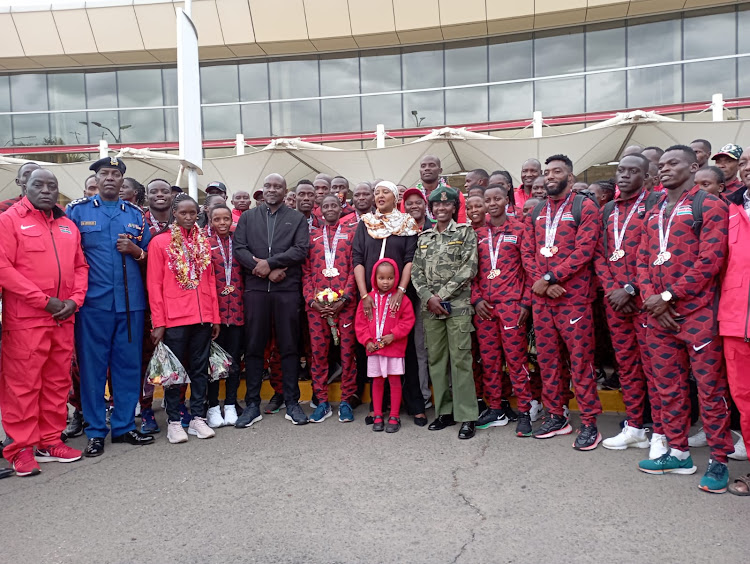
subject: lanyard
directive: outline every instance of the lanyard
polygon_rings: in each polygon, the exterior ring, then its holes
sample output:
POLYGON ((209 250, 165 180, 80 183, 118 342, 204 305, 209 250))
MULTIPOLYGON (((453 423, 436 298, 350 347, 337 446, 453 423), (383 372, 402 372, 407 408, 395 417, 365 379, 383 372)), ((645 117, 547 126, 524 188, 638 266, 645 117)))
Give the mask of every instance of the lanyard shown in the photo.
POLYGON ((563 203, 557 211, 553 220, 551 220, 551 202, 548 198, 546 209, 545 236, 545 246, 549 249, 554 247, 556 232, 564 210, 573 193, 572 190, 568 195, 563 203))
POLYGON ((633 215, 644 198, 646 194, 645 189, 638 198, 626 218, 621 230, 619 230, 619 208, 615 205, 613 217, 614 239, 615 251, 619 251, 621 248, 625 233, 633 215))
POLYGON ((688 193, 686 192, 679 202, 675 205, 670 215, 665 231, 663 226, 665 209, 667 208, 668 199, 666 198, 660 209, 658 217, 659 243, 660 255, 663 255, 666 251, 669 239, 672 223, 677 211, 682 204, 688 197, 688 193))
POLYGON ((227 258, 227 254, 225 252, 222 240, 221 238, 217 236, 220 252, 222 257, 225 275, 225 285, 229 285, 231 281, 232 275, 233 262, 232 245, 232 239, 230 235, 228 238, 228 252, 229 258, 227 258))
MULTIPOLYGON (((151 225, 155 230, 157 232, 161 231, 163 229, 161 225, 161 222, 156 221, 155 219, 151 212, 149 210, 148 216, 148 220, 151 225)), ((164 222, 165 227, 167 223, 168 222, 164 222)))
POLYGON ((493 248, 492 235, 492 230, 489 226, 488 244, 491 267, 493 271, 497 269, 497 263, 499 255, 501 243, 505 240, 505 229, 500 235, 494 247, 493 248))
POLYGON ((326 268, 329 272, 335 270, 335 255, 340 235, 341 225, 339 224, 334 235, 332 249, 329 243, 327 226, 323 226, 323 237, 324 249, 326 268))
POLYGON ((382 305, 383 308, 382 317, 379 313, 381 305, 381 296, 379 292, 375 292, 375 310, 376 332, 376 340, 379 341, 383 338, 383 332, 388 310, 388 306, 391 295, 383 296, 384 301, 382 305))

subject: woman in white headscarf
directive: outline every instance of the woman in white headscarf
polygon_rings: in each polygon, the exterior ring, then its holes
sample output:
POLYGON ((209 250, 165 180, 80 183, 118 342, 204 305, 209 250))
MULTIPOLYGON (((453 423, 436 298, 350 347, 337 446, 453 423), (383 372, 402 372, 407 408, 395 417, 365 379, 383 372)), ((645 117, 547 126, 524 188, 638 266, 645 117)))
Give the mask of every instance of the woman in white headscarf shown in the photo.
MULTIPOLYGON (((368 295, 371 289, 371 275, 374 264, 382 258, 391 258, 398 267, 400 275, 400 283, 390 302, 390 308, 397 311, 406 292, 414 293, 410 283, 412 260, 416 249, 419 227, 412 216, 397 210, 398 189, 394 183, 387 181, 380 181, 375 187, 374 194, 376 211, 362 216, 354 238, 352 257, 357 288, 366 315, 371 318, 373 309, 373 299, 368 295)), ((403 391, 407 412, 415 417, 414 422, 420 426, 426 425, 427 420, 424 412, 424 399, 420 390, 417 359, 412 330, 406 352, 406 371, 403 391)))

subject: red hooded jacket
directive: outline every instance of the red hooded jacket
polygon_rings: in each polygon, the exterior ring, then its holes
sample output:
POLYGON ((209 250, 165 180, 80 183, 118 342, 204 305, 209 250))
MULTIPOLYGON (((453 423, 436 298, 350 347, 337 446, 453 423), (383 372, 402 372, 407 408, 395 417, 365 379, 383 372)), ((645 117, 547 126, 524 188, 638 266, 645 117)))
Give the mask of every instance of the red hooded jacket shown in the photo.
POLYGON ((719 334, 723 336, 739 337, 747 340, 750 336, 750 247, 747 243, 750 238, 750 221, 743 207, 732 203, 729 207, 728 248, 728 257, 722 281, 718 312, 719 334))
MULTIPOLYGON (((401 358, 405 356, 408 335, 415 324, 415 316, 413 306, 408 297, 404 295, 398 312, 389 311, 386 316, 385 323, 383 329, 383 335, 394 334, 394 342, 373 353, 368 352, 367 355, 377 354, 388 357, 401 358)), ((376 324, 375 313, 373 309, 373 320, 367 320, 362 303, 360 302, 357 309, 355 320, 355 328, 358 341, 365 347, 369 341, 376 342, 376 324)), ((370 294, 374 301, 378 293, 375 274, 380 263, 390 263, 394 269, 395 275, 394 288, 398 287, 399 279, 399 273, 396 263, 391 259, 385 258, 376 262, 372 272, 371 281, 373 289, 370 294)))

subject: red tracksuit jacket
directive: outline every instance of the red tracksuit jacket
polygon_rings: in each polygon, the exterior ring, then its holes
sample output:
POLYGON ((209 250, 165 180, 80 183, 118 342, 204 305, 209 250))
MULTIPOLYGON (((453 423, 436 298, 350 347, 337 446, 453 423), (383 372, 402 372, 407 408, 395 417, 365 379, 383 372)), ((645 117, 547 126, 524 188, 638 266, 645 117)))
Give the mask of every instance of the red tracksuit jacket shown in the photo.
POLYGON ((739 337, 747 340, 750 336, 750 244, 750 221, 743 207, 732 203, 729 207, 728 232, 728 257, 722 281, 718 315, 719 327, 719 333, 723 336, 739 337))
POLYGON ((171 242, 171 231, 166 231, 152 239, 148 249, 147 286, 153 327, 164 327, 168 328, 203 323, 220 324, 214 267, 211 262, 203 272, 197 288, 193 290, 185 290, 178 285, 176 278, 168 266, 167 248, 171 242))
MULTIPOLYGON (((667 249, 671 254, 670 260, 661 266, 653 265, 659 252, 658 215, 662 204, 667 196, 666 191, 649 213, 643 228, 639 250, 638 267, 639 288, 644 299, 654 294, 669 290, 677 301, 675 307, 678 314, 685 315, 702 308, 713 306, 718 286, 718 275, 724 265, 727 249, 727 205, 715 196, 707 194, 703 206, 703 223, 699 238, 692 230, 693 223, 692 202, 694 195, 702 189, 697 185, 688 191, 686 200, 679 205, 672 224, 667 249)), ((670 216, 665 212, 663 223, 665 228, 670 216)))
MULTIPOLYGON (((88 266, 83 254, 79 230, 60 208, 54 207, 49 218, 36 208, 24 197, 0 216, 0 285, 3 289, 3 329, 25 329, 35 327, 53 326, 58 323, 45 309, 50 298, 55 296, 61 300, 73 300, 78 307, 82 306, 88 286, 88 266)), ((73 316, 59 323, 74 323, 73 316)))
POLYGON ((356 285, 354 277, 354 269, 351 258, 352 252, 352 246, 357 225, 357 221, 348 221, 352 218, 341 218, 336 226, 330 226, 312 229, 310 233, 310 245, 307 259, 302 267, 303 273, 302 278, 303 294, 306 306, 315 299, 317 293, 327 288, 338 291, 344 290, 344 297, 351 302, 356 296, 356 285), (335 267, 339 272, 339 276, 332 278, 327 278, 323 275, 323 271, 326 267, 323 237, 327 230, 329 244, 332 251, 334 243, 334 236, 338 225, 341 225, 335 256, 335 267))
POLYGON ((512 217, 507 217, 506 222, 500 227, 488 225, 476 230, 479 262, 477 275, 472 282, 471 302, 475 306, 480 300, 485 300, 492 304, 518 302, 524 307, 531 308, 531 286, 524 270, 521 255, 521 249, 524 233, 524 224, 512 217), (496 265, 501 274, 491 280, 487 278, 492 268, 491 263, 489 245, 489 237, 492 233, 492 244, 496 247, 498 239, 502 236, 496 265))
MULTIPOLYGON (((560 298, 554 300, 546 296, 533 296, 534 302, 551 306, 566 305, 575 305, 592 302, 592 295, 593 261, 600 232, 600 212, 596 205, 588 198, 583 199, 580 225, 576 225, 572 212, 574 196, 570 196, 558 226, 554 245, 558 246, 558 252, 550 258, 541 255, 540 250, 545 244, 546 207, 543 207, 534 224, 530 212, 525 221, 525 234, 522 246, 523 263, 532 284, 543 277, 547 272, 551 272, 558 283, 564 287, 567 292, 560 298)), ((564 198, 560 200, 549 200, 551 204, 551 219, 553 219, 559 207, 565 202, 564 198)))
POLYGON ((236 259, 232 259, 232 267, 229 281, 226 280, 226 274, 224 268, 224 262, 219 245, 223 247, 224 253, 228 260, 234 254, 229 251, 229 237, 221 239, 215 233, 209 238, 216 285, 220 321, 222 325, 244 326, 244 303, 243 299, 244 285, 244 279, 241 266, 236 259), (234 291, 226 295, 220 293, 229 285, 234 286, 234 291))

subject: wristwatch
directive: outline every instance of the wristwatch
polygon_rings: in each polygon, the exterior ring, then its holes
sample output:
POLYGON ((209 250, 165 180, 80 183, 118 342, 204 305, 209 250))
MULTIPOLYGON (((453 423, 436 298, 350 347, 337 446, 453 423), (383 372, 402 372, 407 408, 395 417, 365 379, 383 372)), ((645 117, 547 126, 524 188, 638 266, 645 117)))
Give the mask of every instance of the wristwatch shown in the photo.
POLYGON ((636 289, 632 284, 628 283, 623 286, 623 288, 630 296, 635 297, 636 297, 637 293, 636 289))
POLYGON ((543 280, 551 284, 554 284, 556 281, 553 274, 550 271, 543 276, 543 280))
POLYGON ((666 302, 671 302, 673 299, 673 295, 669 290, 665 290, 667 291, 662 292, 661 295, 662 300, 666 302))

